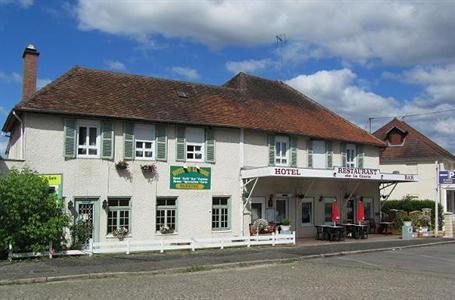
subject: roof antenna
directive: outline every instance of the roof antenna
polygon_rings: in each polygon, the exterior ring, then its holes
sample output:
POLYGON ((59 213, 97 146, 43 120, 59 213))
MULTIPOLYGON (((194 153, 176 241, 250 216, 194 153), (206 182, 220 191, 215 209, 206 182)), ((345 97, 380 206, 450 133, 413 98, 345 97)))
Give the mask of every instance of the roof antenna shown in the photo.
POLYGON ((279 64, 279 73, 282 78, 283 76, 282 72, 283 64, 283 49, 287 42, 286 34, 284 33, 282 33, 275 36, 276 41, 276 45, 279 58, 280 59, 279 64))

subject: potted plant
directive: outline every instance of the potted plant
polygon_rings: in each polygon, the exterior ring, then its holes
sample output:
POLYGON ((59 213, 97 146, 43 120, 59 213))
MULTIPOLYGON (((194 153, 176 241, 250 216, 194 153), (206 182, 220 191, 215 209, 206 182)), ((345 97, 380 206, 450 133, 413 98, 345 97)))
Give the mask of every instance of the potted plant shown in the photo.
POLYGON ((129 165, 127 161, 123 160, 118 162, 117 161, 116 166, 115 164, 117 170, 125 170, 127 169, 129 165))
POLYGON ((285 232, 289 232, 291 227, 290 224, 290 220, 288 219, 284 219, 281 224, 280 227, 281 227, 281 231, 285 232))
POLYGON ((113 236, 118 238, 120 240, 118 241, 123 241, 125 237, 126 237, 128 233, 128 229, 127 229, 124 227, 120 227, 113 231, 113 236))
POLYGON ((262 232, 268 225, 268 221, 264 219, 258 219, 254 221, 253 225, 256 229, 256 233, 258 234, 262 232))
POLYGON ((169 234, 174 233, 174 229, 171 228, 165 225, 164 225, 160 227, 160 233, 163 234, 169 234))
POLYGON ((156 171, 156 166, 153 164, 149 164, 151 165, 142 165, 140 166, 142 171, 144 172, 142 173, 149 173, 149 174, 154 176, 155 175, 157 170, 156 171))
POLYGON ((403 224, 404 225, 410 227, 412 223, 412 220, 410 216, 407 215, 402 218, 403 224))

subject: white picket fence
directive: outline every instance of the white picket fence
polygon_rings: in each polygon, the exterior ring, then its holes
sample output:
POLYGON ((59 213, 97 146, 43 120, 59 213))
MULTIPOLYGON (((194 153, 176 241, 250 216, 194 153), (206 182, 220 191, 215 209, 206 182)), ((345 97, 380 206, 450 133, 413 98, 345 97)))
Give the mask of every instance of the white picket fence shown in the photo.
POLYGON ((155 240, 150 240, 136 241, 127 239, 123 241, 93 242, 93 240, 89 241, 87 252, 96 254, 99 253, 128 253, 138 252, 157 251, 162 252, 172 250, 191 250, 216 248, 223 249, 229 247, 246 247, 264 245, 278 245, 291 244, 295 245, 296 241, 295 231, 288 234, 277 234, 236 237, 202 238, 180 239, 171 239, 163 238, 155 240))

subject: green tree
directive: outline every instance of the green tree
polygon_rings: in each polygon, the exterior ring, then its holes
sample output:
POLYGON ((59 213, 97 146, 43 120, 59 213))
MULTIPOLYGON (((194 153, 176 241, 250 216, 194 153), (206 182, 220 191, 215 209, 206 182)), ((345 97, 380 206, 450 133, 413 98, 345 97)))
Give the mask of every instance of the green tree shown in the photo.
POLYGON ((7 175, 0 179, 0 251, 6 253, 9 243, 12 244, 14 251, 41 251, 51 242, 53 242, 54 248, 58 249, 64 240, 64 231, 69 223, 69 217, 64 213, 62 204, 58 202, 56 196, 49 192, 50 188, 46 179, 39 176, 34 172, 27 169, 20 171, 13 169, 7 175))

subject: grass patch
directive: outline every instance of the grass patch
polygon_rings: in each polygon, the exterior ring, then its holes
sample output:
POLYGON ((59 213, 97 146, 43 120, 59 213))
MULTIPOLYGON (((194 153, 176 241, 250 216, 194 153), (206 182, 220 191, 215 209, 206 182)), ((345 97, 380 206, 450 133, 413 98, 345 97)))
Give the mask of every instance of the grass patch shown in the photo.
POLYGON ((184 271, 187 272, 191 273, 194 272, 199 272, 208 270, 210 269, 206 267, 201 265, 195 265, 190 267, 189 267, 184 271))

